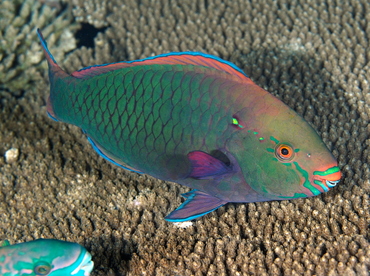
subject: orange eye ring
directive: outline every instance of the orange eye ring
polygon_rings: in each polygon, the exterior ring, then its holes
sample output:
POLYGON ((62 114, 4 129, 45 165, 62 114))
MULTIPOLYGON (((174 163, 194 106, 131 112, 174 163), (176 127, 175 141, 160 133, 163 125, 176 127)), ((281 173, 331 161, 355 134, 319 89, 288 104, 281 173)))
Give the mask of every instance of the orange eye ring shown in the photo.
POLYGON ((278 159, 282 161, 289 161, 293 159, 294 155, 294 150, 290 145, 284 144, 278 144, 275 150, 275 154, 278 159))

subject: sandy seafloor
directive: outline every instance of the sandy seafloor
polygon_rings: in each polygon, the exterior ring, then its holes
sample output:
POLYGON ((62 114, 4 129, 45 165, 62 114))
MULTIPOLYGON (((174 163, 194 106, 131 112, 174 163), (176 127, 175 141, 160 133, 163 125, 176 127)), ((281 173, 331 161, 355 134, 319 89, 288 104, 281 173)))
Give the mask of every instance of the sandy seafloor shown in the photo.
MULTIPOLYGON (((114 1, 101 5, 96 1, 36 1, 39 14, 54 9, 66 9, 71 15, 71 34, 75 34, 82 21, 102 29, 92 48, 77 47, 66 54, 60 52, 57 61, 69 72, 93 64, 132 59, 173 51, 194 50, 207 52, 235 62, 258 84, 280 98, 312 124, 339 162, 343 177, 342 181, 329 192, 312 198, 287 201, 243 204, 229 204, 183 227, 165 221, 163 217, 183 202, 180 194, 189 190, 185 187, 123 170, 107 162, 96 153, 77 127, 55 122, 47 117, 45 105, 48 89, 45 62, 36 68, 40 78, 30 79, 24 89, 12 89, 8 81, 0 83, 0 239, 7 239, 14 243, 41 238, 61 239, 80 243, 92 253, 95 269, 91 275, 370 275, 370 214, 369 210, 370 170, 369 86, 370 74, 370 5, 364 1, 296 1, 289 4, 283 1, 201 1, 197 5, 162 1, 158 5, 148 1, 114 1), (19 155, 15 158, 5 158, 5 154, 10 148, 18 149, 19 155)), ((32 42, 19 39, 19 45, 32 44, 33 54, 41 52, 34 33, 37 26, 29 20, 32 42)), ((22 70, 27 70, 18 61, 11 64, 25 82, 22 70)), ((47 32, 47 40, 56 23, 51 21, 49 27, 41 25, 47 32)), ((0 68, 5 76, 9 69, 0 68)), ((57 52, 58 44, 50 49, 57 52)))

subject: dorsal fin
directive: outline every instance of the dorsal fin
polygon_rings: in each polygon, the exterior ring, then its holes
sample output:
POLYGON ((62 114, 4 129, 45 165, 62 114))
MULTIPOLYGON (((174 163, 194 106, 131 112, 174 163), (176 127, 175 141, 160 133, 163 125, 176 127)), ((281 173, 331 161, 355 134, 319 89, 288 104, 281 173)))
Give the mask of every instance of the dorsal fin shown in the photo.
POLYGON ((11 243, 7 240, 4 240, 0 242, 0 247, 3 247, 11 245, 9 244, 11 243))
POLYGON ((180 52, 176 53, 171 53, 145 58, 145 59, 107 64, 91 66, 78 70, 71 74, 73 76, 77 78, 84 78, 93 76, 101 74, 107 72, 123 68, 131 67, 141 65, 161 64, 182 65, 192 65, 208 67, 236 76, 244 81, 249 80, 252 84, 252 82, 244 72, 232 63, 221 59, 215 56, 202 53, 198 52, 180 52))

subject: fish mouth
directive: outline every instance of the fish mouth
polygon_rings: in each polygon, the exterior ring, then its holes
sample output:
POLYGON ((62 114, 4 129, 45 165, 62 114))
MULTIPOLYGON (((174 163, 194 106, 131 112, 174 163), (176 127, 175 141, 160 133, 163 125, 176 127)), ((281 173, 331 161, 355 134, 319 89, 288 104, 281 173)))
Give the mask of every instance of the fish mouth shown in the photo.
POLYGON ((89 276, 92 270, 93 270, 94 262, 92 260, 91 254, 88 252, 86 252, 79 268, 79 271, 83 271, 84 272, 83 275, 85 276, 89 276))
POLYGON ((338 166, 333 166, 323 171, 314 171, 313 176, 314 174, 314 184, 315 184, 321 188, 323 192, 326 192, 331 188, 335 187, 340 180, 341 176, 341 173, 338 166))
POLYGON ((333 181, 329 180, 324 180, 326 181, 326 185, 330 188, 337 186, 336 185, 340 180, 333 181))

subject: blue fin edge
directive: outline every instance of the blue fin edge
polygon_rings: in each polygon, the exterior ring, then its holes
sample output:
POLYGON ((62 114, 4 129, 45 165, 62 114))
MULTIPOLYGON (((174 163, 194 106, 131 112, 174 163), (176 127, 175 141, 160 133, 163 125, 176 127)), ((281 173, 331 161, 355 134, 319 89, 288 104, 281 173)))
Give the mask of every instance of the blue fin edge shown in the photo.
POLYGON ((196 52, 187 51, 183 52, 173 52, 162 54, 155 56, 149 57, 142 59, 135 60, 129 61, 124 61, 109 63, 97 65, 94 65, 82 68, 75 72, 79 72, 93 67, 100 67, 114 64, 125 63, 131 63, 143 61, 148 60, 153 60, 157 58, 171 56, 175 56, 187 54, 187 55, 200 56, 198 55, 208 58, 216 60, 219 62, 226 64, 230 66, 247 77, 249 78, 247 74, 231 62, 222 59, 218 57, 213 55, 207 54, 200 52, 196 52))
MULTIPOLYGON (((101 156, 108 161, 120 167, 129 171, 135 172, 141 174, 142 174, 142 172, 133 170, 129 168, 125 167, 122 165, 111 159, 107 156, 98 148, 93 140, 88 136, 87 137, 87 138, 90 143, 93 147, 94 150, 101 156)), ((84 130, 83 132, 86 134, 86 133, 84 130)))
MULTIPOLYGON (((198 218, 216 210, 226 204, 227 203, 220 205, 217 207, 202 213, 185 218, 181 219, 168 219, 167 217, 163 218, 167 221, 172 222, 182 222, 192 220, 198 218)), ((198 191, 199 190, 195 189, 191 191, 180 195, 187 199, 182 203, 176 210, 180 209, 187 205, 196 195, 192 192, 198 191)))
POLYGON ((47 115, 50 116, 48 117, 57 122, 59 122, 59 120, 58 120, 54 117, 48 112, 47 111, 47 115))
POLYGON ((50 52, 48 48, 47 44, 42 34, 40 29, 38 27, 37 29, 37 34, 40 41, 44 50, 45 50, 49 58, 56 64, 57 64, 57 63, 53 56, 50 52))
MULTIPOLYGON (((205 215, 216 210, 220 207, 224 205, 225 204, 221 205, 213 209, 203 213, 196 215, 192 216, 182 219, 169 219, 165 217, 165 220, 171 222, 180 222, 189 221, 205 215)), ((184 201, 183 205, 185 203, 184 201)), ((181 204, 180 208, 182 206, 181 204)))

